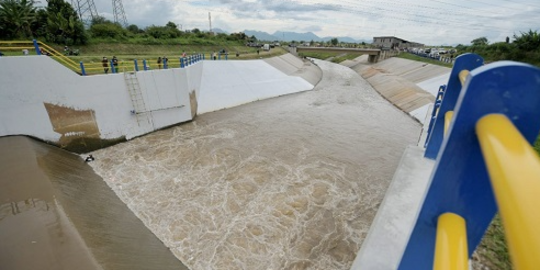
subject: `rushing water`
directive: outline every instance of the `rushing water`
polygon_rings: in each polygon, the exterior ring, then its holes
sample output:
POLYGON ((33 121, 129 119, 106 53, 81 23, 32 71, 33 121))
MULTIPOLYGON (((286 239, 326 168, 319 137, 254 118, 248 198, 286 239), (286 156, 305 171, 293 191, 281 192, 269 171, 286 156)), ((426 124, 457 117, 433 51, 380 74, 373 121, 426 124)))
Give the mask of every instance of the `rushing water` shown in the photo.
POLYGON ((98 159, 91 163, 95 170, 147 226, 191 269, 349 269, 372 221, 405 147, 416 142, 420 131, 420 125, 379 96, 368 83, 353 71, 345 67, 325 62, 317 62, 325 74, 318 86, 312 91, 261 101, 230 109, 197 116, 195 121, 161 131, 92 153, 98 159))

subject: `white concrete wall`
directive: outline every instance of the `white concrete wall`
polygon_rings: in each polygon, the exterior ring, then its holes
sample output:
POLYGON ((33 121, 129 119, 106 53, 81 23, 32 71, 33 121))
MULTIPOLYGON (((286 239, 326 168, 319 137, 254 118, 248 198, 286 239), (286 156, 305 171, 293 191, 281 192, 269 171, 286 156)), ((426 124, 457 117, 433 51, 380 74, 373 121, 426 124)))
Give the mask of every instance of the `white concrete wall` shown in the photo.
POLYGON ((202 74, 201 89, 201 93, 199 97, 199 113, 209 112, 232 107, 251 102, 264 99, 313 89, 314 85, 299 77, 293 76, 289 76, 262 60, 243 60, 239 61, 204 61, 204 66, 202 74))
POLYGON ((30 135, 49 141, 56 142, 62 135, 53 131, 52 125, 43 103, 49 103, 78 110, 93 110, 102 139, 112 139, 124 136, 129 139, 169 125, 191 120, 189 92, 193 90, 198 91, 200 86, 201 62, 186 69, 157 70, 137 73, 146 106, 151 110, 159 110, 151 113, 154 123, 153 127, 145 126, 139 126, 135 116, 129 112, 134 108, 122 73, 118 74, 100 75, 83 77, 69 70, 49 57, 43 56, 27 56, 23 57, 0 57, 0 136, 13 135, 30 135), (159 109, 183 105, 183 108, 164 110, 159 109), (189 76, 200 76, 191 80, 189 76))
MULTIPOLYGON (((191 120, 192 116, 190 93, 195 92, 198 105, 197 113, 209 112, 267 98, 313 89, 314 85, 298 76, 289 76, 262 60, 242 61, 202 61, 183 69, 178 68, 163 70, 140 71, 136 74, 146 113, 134 115, 131 110, 142 111, 135 107, 123 73, 86 76, 80 76, 47 56, 27 56, 23 57, 0 57, 0 136, 15 135, 30 135, 53 143, 65 142, 66 137, 54 130, 53 123, 58 127, 58 119, 50 119, 44 104, 47 103, 63 107, 61 116, 70 120, 61 124, 69 130, 77 130, 80 121, 97 124, 100 139, 117 139, 123 137, 128 139, 148 133, 161 128, 191 120), (75 111, 93 111, 92 121, 77 119, 75 111)), ((300 71, 306 67, 294 67, 300 71)))

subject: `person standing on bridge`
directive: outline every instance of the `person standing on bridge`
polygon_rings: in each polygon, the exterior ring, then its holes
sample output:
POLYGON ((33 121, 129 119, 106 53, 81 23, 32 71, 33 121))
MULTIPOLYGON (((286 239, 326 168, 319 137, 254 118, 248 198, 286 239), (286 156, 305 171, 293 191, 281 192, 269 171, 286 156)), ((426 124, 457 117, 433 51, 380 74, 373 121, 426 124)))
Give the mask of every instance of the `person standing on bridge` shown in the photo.
POLYGON ((158 68, 159 69, 161 69, 162 65, 162 58, 160 57, 159 56, 157 60, 158 68))

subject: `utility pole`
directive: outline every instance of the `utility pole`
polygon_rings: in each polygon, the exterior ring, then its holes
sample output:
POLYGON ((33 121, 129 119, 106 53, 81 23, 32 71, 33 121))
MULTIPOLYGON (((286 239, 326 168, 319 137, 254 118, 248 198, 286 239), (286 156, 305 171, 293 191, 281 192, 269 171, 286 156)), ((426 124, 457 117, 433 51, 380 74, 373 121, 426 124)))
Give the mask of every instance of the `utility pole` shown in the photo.
POLYGON ((211 15, 210 11, 208 14, 209 18, 209 31, 212 35, 213 34, 212 29, 211 15))
POLYGON ((90 26, 92 20, 97 18, 98 17, 98 13, 95 4, 93 0, 71 0, 71 4, 77 13, 80 19, 86 27, 90 26))
POLYGON ((122 2, 122 0, 112 0, 113 10, 114 18, 114 22, 117 23, 118 23, 124 27, 127 27, 128 25, 122 2))

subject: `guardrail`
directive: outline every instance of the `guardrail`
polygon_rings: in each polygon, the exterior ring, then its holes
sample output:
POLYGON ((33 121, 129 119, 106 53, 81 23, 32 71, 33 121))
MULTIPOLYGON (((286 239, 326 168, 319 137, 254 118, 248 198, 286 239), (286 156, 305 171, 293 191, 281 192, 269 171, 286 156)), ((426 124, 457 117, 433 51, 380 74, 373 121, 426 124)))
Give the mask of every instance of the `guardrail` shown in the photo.
POLYGON ((431 175, 430 185, 398 268, 402 270, 415 269, 468 269, 468 260, 478 245, 495 214, 499 211, 504 226, 512 262, 516 270, 538 269, 540 262, 540 210, 540 159, 531 145, 537 138, 540 130, 540 69, 529 65, 508 61, 497 62, 484 66, 482 58, 472 53, 457 57, 439 108, 433 119, 434 123, 427 141, 425 156, 436 160, 434 170, 431 175))
MULTIPOLYGON (((159 69, 180 68, 185 68, 198 62, 206 59, 205 54, 196 54, 188 56, 168 59, 163 60, 159 63, 143 59, 140 67, 139 62, 136 58, 132 62, 119 59, 116 66, 112 59, 107 59, 105 67, 103 61, 86 63, 82 61, 78 63, 46 44, 36 40, 31 41, 0 41, 0 51, 17 51, 28 50, 35 51, 35 55, 46 55, 51 57, 73 71, 83 76, 97 74, 102 74, 123 72, 127 70, 134 71, 159 69)), ((228 53, 216 53, 215 55, 209 54, 209 58, 213 60, 228 60, 228 53)))

